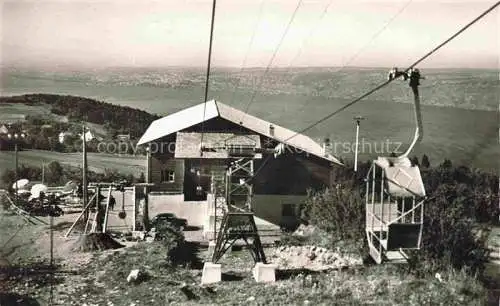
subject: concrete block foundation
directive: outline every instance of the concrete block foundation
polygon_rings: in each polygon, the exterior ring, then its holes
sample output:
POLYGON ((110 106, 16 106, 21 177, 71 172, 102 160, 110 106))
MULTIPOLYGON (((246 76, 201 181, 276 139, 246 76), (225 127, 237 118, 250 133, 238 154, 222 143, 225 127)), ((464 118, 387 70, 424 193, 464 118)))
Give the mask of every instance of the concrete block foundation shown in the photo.
POLYGON ((254 267, 253 270, 253 275, 256 282, 275 282, 276 280, 275 271, 276 273, 277 265, 275 264, 266 264, 258 262, 254 267))
POLYGON ((221 281, 221 264, 216 264, 209 262, 205 262, 204 265, 202 275, 202 279, 201 283, 203 284, 207 284, 216 283, 221 281))

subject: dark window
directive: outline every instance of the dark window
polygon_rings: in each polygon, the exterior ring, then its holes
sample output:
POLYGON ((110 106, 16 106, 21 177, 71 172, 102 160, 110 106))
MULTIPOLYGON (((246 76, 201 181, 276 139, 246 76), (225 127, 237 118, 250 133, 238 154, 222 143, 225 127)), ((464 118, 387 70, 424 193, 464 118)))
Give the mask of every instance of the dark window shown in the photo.
POLYGON ((175 180, 175 172, 171 170, 166 170, 166 169, 161 171, 161 182, 174 182, 175 180))
POLYGON ((282 207, 282 216, 287 217, 291 216, 295 216, 295 205, 293 204, 283 204, 282 207))

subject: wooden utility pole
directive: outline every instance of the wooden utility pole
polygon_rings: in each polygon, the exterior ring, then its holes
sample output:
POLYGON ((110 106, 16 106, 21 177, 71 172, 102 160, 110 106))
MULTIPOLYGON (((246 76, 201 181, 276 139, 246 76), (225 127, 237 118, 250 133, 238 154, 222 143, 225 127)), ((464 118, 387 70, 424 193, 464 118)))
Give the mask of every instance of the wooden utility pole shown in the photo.
POLYGON ((364 118, 360 116, 357 116, 353 118, 356 122, 356 132, 355 153, 354 168, 354 172, 357 172, 358 156, 359 135, 359 133, 360 123, 364 118))
POLYGON ((147 163, 146 168, 146 174, 145 183, 151 183, 151 143, 148 143, 148 145, 146 149, 146 159, 147 163))
MULTIPOLYGON (((104 219, 104 223, 102 226, 102 233, 106 233, 107 229, 108 220, 109 210, 110 203, 112 194, 112 185, 109 185, 107 200, 105 211, 104 219)), ((99 187, 97 187, 97 190, 99 190, 98 196, 100 192, 100 191, 99 187)), ((98 210, 100 204, 98 204, 98 210)), ((124 190, 122 193, 124 194, 124 190)), ((98 200, 97 202, 99 202, 98 200)))
POLYGON ((45 164, 46 163, 42 162, 42 184, 44 184, 45 180, 45 164))
POLYGON ((18 186, 19 175, 18 170, 18 147, 17 138, 15 141, 15 181, 15 189, 16 187, 15 194, 15 200, 16 206, 19 206, 18 186))
MULTIPOLYGON (((82 181, 83 201, 83 207, 84 211, 87 206, 88 201, 87 184, 87 162, 86 141, 86 134, 85 136, 86 130, 85 125, 83 125, 82 145, 83 149, 83 160, 82 181)), ((88 218, 88 212, 85 212, 84 222, 87 222, 88 218)))

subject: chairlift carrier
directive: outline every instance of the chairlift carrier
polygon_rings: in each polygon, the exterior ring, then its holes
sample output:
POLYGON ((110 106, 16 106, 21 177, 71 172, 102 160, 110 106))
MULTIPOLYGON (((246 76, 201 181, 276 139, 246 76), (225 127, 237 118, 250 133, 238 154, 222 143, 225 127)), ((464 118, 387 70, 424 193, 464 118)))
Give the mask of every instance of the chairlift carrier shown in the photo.
POLYGON ((365 179, 366 183, 365 207, 366 211, 366 233, 371 257, 379 264, 384 261, 405 263, 409 257, 404 250, 420 249, 422 237, 425 190, 418 165, 413 165, 407 156, 416 144, 421 141, 423 134, 423 129, 418 88, 421 77, 418 69, 409 69, 408 73, 399 71, 394 67, 389 73, 389 80, 400 78, 408 80, 414 95, 414 104, 416 127, 413 140, 405 153, 396 157, 378 157, 372 164, 365 179))

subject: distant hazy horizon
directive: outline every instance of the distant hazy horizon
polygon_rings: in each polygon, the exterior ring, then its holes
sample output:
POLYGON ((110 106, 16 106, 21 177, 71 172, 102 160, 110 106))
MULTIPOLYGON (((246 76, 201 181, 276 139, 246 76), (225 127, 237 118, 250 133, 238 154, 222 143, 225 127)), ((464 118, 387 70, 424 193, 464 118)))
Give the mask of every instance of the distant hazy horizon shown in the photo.
MULTIPOLYGON (((7 69, 32 70, 49 70, 51 69, 64 71, 65 69, 69 70, 78 71, 103 70, 126 69, 135 70, 180 69, 185 69, 206 70, 207 66, 197 65, 176 65, 154 66, 97 66, 95 67, 72 65, 6 65, 0 63, 0 69, 7 69)), ((211 65, 211 70, 219 70, 223 69, 240 71, 239 70, 247 71, 252 70, 263 70, 267 69, 276 71, 277 70, 295 70, 299 69, 324 70, 337 70, 341 71, 348 70, 373 70, 390 69, 397 65, 389 66, 307 66, 274 66, 269 68, 264 66, 247 66, 243 67, 239 66, 215 66, 211 65)), ((495 70, 500 71, 500 65, 491 67, 445 66, 446 67, 434 66, 418 65, 415 67, 428 70, 495 70)), ((399 69, 403 70, 409 67, 400 66, 399 69)))

